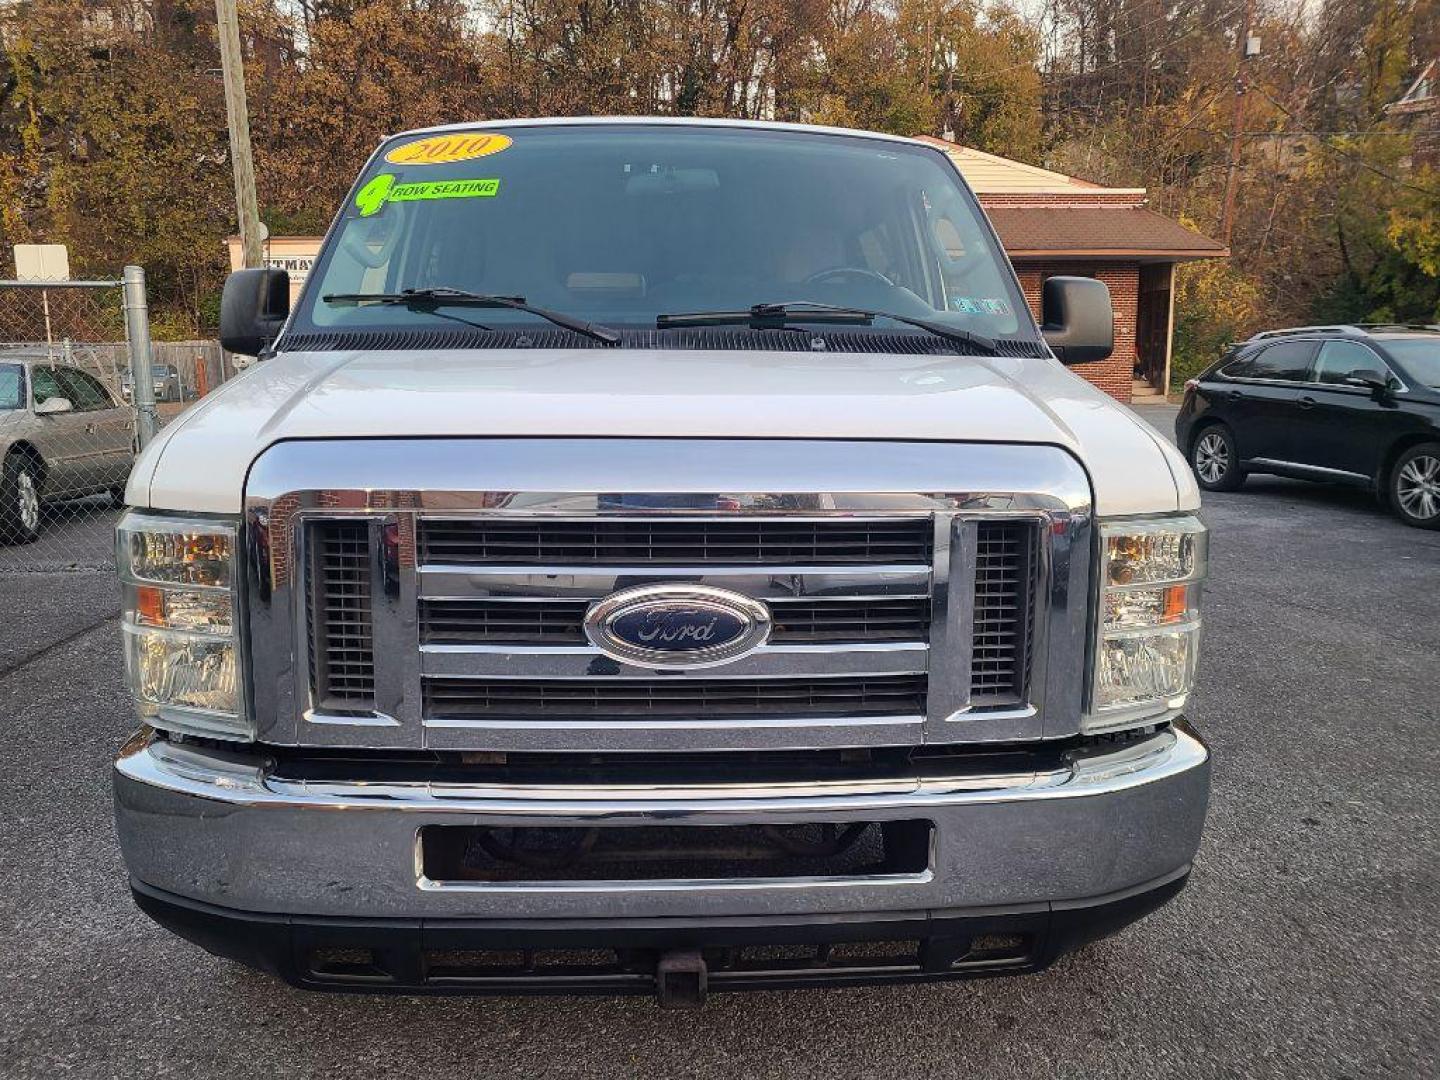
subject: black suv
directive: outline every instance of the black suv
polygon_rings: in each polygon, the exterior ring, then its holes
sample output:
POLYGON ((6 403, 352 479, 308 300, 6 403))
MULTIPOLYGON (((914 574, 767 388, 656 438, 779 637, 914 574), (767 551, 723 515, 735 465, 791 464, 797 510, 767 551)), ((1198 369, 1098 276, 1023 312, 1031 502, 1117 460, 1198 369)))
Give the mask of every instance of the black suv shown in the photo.
POLYGON ((1385 498, 1403 522, 1419 527, 1440 528, 1440 327, 1381 326, 1310 326, 1264 332, 1231 348, 1197 379, 1189 380, 1176 424, 1177 444, 1186 454, 1202 489, 1233 490, 1252 472, 1370 487, 1385 498))

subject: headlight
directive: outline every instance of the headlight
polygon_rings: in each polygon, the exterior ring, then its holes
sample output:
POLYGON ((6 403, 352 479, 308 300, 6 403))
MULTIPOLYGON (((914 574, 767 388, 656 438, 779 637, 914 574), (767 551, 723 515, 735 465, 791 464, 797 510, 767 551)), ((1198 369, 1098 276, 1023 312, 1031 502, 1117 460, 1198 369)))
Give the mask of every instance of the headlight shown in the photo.
POLYGON ((1206 572, 1207 531, 1195 517, 1108 522, 1101 526, 1101 591, 1090 708, 1083 726, 1090 733, 1140 724, 1161 713, 1182 706, 1193 682, 1201 621, 1198 606, 1200 582, 1206 572))
POLYGON ((142 719, 159 729, 230 738, 254 738, 246 713, 238 649, 238 613, 234 586, 237 569, 237 532, 233 523, 211 519, 187 519, 130 512, 117 528, 117 554, 123 594, 123 630, 128 679, 142 719))

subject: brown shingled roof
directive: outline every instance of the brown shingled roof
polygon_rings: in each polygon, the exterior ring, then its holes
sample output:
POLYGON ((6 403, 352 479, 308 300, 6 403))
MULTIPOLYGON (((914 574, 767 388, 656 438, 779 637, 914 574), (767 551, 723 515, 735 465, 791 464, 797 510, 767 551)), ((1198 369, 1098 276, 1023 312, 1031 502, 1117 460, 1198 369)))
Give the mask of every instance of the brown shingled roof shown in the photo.
POLYGON ((1160 257, 1186 259, 1223 257, 1229 254, 1227 247, 1169 218, 1143 208, 1109 207, 1027 207, 993 206, 986 210, 1011 258, 1031 256, 1160 257))

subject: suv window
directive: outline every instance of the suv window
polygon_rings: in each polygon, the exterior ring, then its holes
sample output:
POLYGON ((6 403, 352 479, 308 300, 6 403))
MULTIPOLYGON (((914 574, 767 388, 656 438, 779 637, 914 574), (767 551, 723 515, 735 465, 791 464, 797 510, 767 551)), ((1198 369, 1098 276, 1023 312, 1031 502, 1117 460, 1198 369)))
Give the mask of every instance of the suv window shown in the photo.
POLYGON ((1329 385, 1345 385, 1346 378, 1359 371, 1385 371, 1385 364, 1372 350, 1357 342, 1345 340, 1329 340, 1322 344, 1316 364, 1314 381, 1329 385))
POLYGON ((1285 381, 1302 382, 1307 380, 1311 359, 1315 351, 1315 343, 1311 341, 1284 341, 1266 347, 1255 353, 1227 366, 1222 373, 1228 378, 1264 379, 1285 381))
POLYGON ((79 370, 66 368, 56 368, 55 372, 63 389, 64 395, 69 398, 77 411, 91 411, 107 409, 113 407, 108 393, 100 382, 88 374, 79 370))
POLYGON ((1386 339, 1385 347, 1397 362, 1401 363, 1410 377, 1431 388, 1440 388, 1440 338, 1418 338, 1406 339, 1386 339))

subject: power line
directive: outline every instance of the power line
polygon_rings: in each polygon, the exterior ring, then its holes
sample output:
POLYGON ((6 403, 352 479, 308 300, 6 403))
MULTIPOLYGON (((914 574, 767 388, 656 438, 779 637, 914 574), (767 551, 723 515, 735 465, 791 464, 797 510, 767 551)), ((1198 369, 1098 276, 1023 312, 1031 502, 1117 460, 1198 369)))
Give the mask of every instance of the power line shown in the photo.
POLYGON ((1341 137, 1358 138, 1379 137, 1412 138, 1414 133, 1394 131, 1383 131, 1299 130, 1284 130, 1282 131, 1246 131, 1241 134, 1247 137, 1263 138, 1314 137, 1318 138, 1329 137, 1341 137))
MULTIPOLYGON (((1412 183, 1401 177, 1375 166, 1361 157, 1323 139, 1318 139, 1318 144, 1323 148, 1356 164, 1378 176, 1398 186, 1432 197, 1440 197, 1440 189, 1430 188, 1412 183)), ((1293 121, 1298 119, 1293 112, 1274 98, 1264 88, 1256 87, 1258 93, 1293 121)))
MULTIPOLYGON (((1213 28, 1239 10, 1239 5, 1234 5, 1210 22, 1189 28, 1157 46, 1148 57, 1123 58, 1083 71, 1064 74, 1042 73, 1049 82, 1084 78, 1099 72, 1133 63, 1148 62, 1157 54, 1195 34, 1213 28)), ((1036 68, 1036 61, 1027 60, 1022 62, 980 72, 960 73, 960 78, 981 79, 1029 67, 1036 68)), ((1165 15, 1127 29, 1126 33, 1131 34, 1158 24, 1169 21, 1169 16, 1165 15)))

